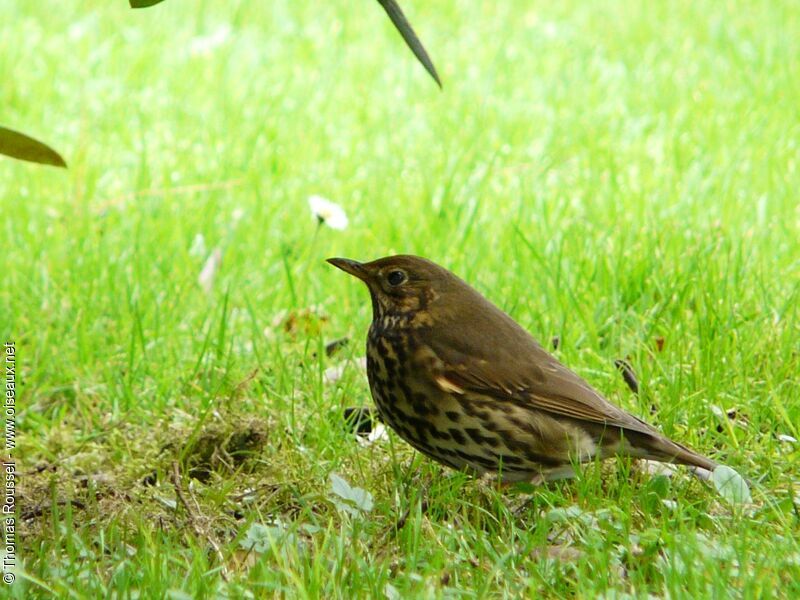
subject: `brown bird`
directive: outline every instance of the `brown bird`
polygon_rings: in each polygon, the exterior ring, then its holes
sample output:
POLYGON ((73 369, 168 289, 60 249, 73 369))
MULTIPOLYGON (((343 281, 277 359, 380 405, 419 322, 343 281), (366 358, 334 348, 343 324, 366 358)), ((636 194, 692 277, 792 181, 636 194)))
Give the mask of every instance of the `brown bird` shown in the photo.
POLYGON ((448 466, 480 474, 497 472, 503 481, 530 481, 534 483, 573 476, 573 464, 625 453, 638 458, 689 465, 712 471, 716 463, 665 437, 651 426, 607 401, 599 392, 545 351, 539 343, 514 320, 453 273, 422 257, 399 255, 364 263, 333 257, 328 262, 365 282, 372 298, 373 320, 367 336, 367 370, 372 395, 383 420, 418 451, 448 466))

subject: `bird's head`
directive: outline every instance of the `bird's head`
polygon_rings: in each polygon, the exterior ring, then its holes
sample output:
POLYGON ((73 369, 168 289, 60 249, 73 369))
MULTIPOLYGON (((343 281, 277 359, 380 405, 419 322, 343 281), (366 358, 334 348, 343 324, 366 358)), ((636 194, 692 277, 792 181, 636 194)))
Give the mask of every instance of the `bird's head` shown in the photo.
POLYGON ((398 317, 412 325, 424 325, 428 315, 443 304, 442 300, 456 287, 464 283, 447 270, 424 258, 407 255, 397 255, 363 263, 343 258, 329 258, 328 262, 340 269, 362 280, 369 288, 373 305, 373 319, 377 321, 385 316, 398 317))

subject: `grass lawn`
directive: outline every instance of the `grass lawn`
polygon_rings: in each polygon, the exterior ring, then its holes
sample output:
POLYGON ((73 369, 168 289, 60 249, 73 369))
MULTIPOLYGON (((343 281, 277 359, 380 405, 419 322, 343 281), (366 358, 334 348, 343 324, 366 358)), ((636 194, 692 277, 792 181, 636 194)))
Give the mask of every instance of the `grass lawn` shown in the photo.
POLYGON ((351 597, 799 597, 800 591, 800 451, 800 317, 800 4, 790 0, 741 2, 401 1, 444 79, 441 92, 409 53, 376 2, 208 2, 176 0, 135 12, 123 0, 89 3, 9 0, 0 3, 0 123, 52 144, 69 162, 68 172, 0 158, 2 273, 0 280, 0 337, 17 348, 17 580, 0 597, 146 598, 351 597), (394 436, 361 443, 343 421, 344 408, 373 405, 361 365, 371 309, 364 286, 323 262, 332 255, 367 260, 393 253, 421 253, 461 275, 548 345, 558 335, 558 356, 616 403, 752 480, 752 503, 735 505, 683 469, 666 478, 623 460, 590 465, 573 481, 507 489, 438 467, 394 436), (342 205, 351 221, 345 231, 317 225, 306 202, 315 193, 342 205), (625 357, 641 382, 638 396, 629 392, 613 361, 625 357), (350 341, 330 357, 324 346, 341 337, 350 341))

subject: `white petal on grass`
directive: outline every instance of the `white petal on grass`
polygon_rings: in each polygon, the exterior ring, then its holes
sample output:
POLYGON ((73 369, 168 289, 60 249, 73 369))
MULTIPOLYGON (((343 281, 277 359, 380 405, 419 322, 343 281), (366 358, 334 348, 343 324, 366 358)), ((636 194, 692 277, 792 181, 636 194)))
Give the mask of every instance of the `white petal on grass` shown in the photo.
POLYGON ((777 434, 777 439, 782 442, 794 444, 797 443, 797 439, 794 437, 789 435, 783 434, 777 434))
POLYGON ((222 259, 222 252, 219 248, 215 248, 208 257, 198 277, 198 283, 206 293, 210 293, 213 287, 214 280, 222 259))
POLYGON ((344 374, 347 368, 351 365, 359 369, 364 370, 366 369, 366 358, 364 357, 357 360, 346 360, 336 365, 326 368, 323 374, 323 381, 327 384, 332 384, 340 380, 344 374))
POLYGON ((640 467, 644 473, 655 476, 662 475, 666 477, 672 477, 677 472, 677 468, 672 464, 649 460, 642 460, 640 467))
POLYGON ((313 195, 308 198, 309 207, 314 217, 320 222, 334 229, 343 230, 347 227, 349 222, 346 214, 343 208, 339 205, 323 197, 317 195, 313 195))
POLYGON ((390 583, 387 582, 384 587, 384 594, 387 600, 399 600, 402 598, 402 594, 390 583))
POLYGON ((381 423, 377 423, 366 437, 359 435, 355 437, 360 446, 367 447, 380 440, 388 439, 388 432, 385 426, 381 423))
POLYGON ((240 496, 242 503, 249 504, 257 500, 258 498, 256 489, 251 487, 247 487, 240 496))
POLYGON ((367 437, 367 442, 373 443, 378 440, 383 439, 388 439, 388 431, 384 425, 379 422, 373 429, 367 437))
POLYGON ((716 489, 720 495, 732 504, 743 504, 751 502, 751 497, 749 487, 746 481, 733 468, 723 465, 721 465, 713 471, 712 479, 716 489))
POLYGON ((724 421, 726 418, 726 413, 719 406, 715 405, 710 405, 710 409, 715 416, 724 421))
POLYGON ((233 210, 231 217, 232 225, 236 225, 246 214, 243 208, 238 207, 233 210))
POLYGON ((193 257, 201 257, 207 255, 207 249, 204 236, 201 232, 195 235, 189 250, 189 255, 193 257))
POLYGON ((337 365, 326 368, 323 374, 323 381, 328 384, 336 383, 342 376, 346 367, 346 363, 342 363, 337 365))
POLYGON ((232 31, 231 27, 227 25, 223 25, 213 32, 207 35, 195 37, 189 42, 189 52, 192 56, 203 55, 209 55, 217 48, 221 46, 227 42, 231 35, 232 31))
POLYGON ((177 501, 174 499, 161 496, 156 496, 156 499, 163 505, 168 508, 173 510, 177 508, 177 501))
POLYGON ((284 322, 289 314, 289 310, 285 309, 281 309, 275 313, 271 322, 271 326, 274 328, 280 327, 284 322))

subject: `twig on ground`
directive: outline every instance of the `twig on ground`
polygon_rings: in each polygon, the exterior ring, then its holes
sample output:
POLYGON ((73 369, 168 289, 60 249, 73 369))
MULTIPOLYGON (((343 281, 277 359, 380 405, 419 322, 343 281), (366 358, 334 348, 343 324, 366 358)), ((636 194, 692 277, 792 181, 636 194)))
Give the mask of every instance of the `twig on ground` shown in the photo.
POLYGON ((40 517, 48 510, 52 511, 54 506, 64 506, 68 504, 78 509, 85 509, 85 504, 79 500, 71 499, 73 500, 59 500, 54 503, 44 504, 40 504, 20 512, 20 520, 29 520, 40 517))
POLYGON ((221 576, 225 582, 229 581, 228 569, 227 569, 224 556, 218 543, 211 532, 201 525, 200 520, 205 520, 196 499, 192 496, 195 506, 193 509, 188 502, 183 490, 182 479, 178 462, 174 461, 172 465, 172 482, 176 491, 177 499, 186 511, 189 523, 197 536, 206 539, 209 544, 212 548, 220 561, 220 572, 221 576))
MULTIPOLYGON (((400 530, 405 526, 408 519, 411 513, 412 507, 409 507, 396 523, 395 528, 396 532, 400 530)), ((429 505, 428 500, 423 500, 420 507, 420 511, 423 515, 427 512, 429 505)))

